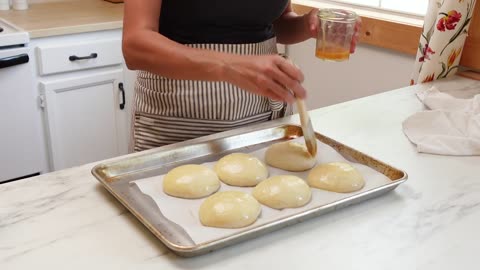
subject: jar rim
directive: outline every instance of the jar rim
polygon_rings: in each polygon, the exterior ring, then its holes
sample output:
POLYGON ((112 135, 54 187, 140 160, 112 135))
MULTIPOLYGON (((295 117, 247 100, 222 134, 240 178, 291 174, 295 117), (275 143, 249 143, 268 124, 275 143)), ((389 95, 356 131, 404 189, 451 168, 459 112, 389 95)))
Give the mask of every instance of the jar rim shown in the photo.
POLYGON ((320 9, 317 15, 319 19, 332 21, 341 22, 353 22, 357 20, 358 16, 355 12, 341 9, 329 8, 325 9, 320 9))

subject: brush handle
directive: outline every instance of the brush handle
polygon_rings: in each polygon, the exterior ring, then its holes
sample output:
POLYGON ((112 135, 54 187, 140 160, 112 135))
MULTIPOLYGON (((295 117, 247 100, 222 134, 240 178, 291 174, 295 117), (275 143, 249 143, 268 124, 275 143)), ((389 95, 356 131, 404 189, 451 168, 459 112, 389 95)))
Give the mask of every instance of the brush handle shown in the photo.
POLYGON ((300 120, 302 126, 307 126, 309 121, 309 117, 307 109, 305 103, 303 99, 297 99, 296 103, 298 112, 299 112, 300 120))

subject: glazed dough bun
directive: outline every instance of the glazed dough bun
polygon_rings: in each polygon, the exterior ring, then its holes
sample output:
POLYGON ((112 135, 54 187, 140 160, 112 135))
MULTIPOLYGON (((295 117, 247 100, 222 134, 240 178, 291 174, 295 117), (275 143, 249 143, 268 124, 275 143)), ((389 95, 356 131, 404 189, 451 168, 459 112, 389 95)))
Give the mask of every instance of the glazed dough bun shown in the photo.
POLYGON ((239 228, 248 226, 256 221, 261 212, 261 207, 257 200, 249 194, 238 191, 226 191, 222 192, 219 192, 209 197, 201 204, 199 212, 200 221, 204 226, 222 228, 239 228))
POLYGON ((265 164, 263 164, 257 157, 242 153, 234 153, 223 157, 215 164, 215 171, 222 182, 232 186, 238 186, 243 187, 256 186, 260 182, 264 180, 268 177, 268 170, 265 164))
POLYGON ((220 188, 220 182, 215 172, 207 167, 200 165, 183 165, 173 169, 166 174, 163 180, 163 191, 167 194, 171 196, 189 199, 193 199, 205 197, 214 193, 220 188))
POLYGON ((300 143, 287 141, 271 145, 267 150, 265 156, 265 160, 268 165, 281 169, 289 171, 305 171, 310 169, 316 165, 316 159, 310 155, 305 145, 300 143))
POLYGON ((258 184, 253 191, 253 196, 262 204, 275 209, 294 208, 300 207, 305 205, 311 200, 311 189, 305 182, 305 181, 298 177, 290 175, 277 175, 279 176, 274 176, 258 184))
POLYGON ((311 187, 322 189, 324 190, 342 193, 348 193, 360 190, 365 186, 365 182, 361 174, 353 167, 350 164, 338 162, 331 163, 323 164, 319 165, 312 169, 308 176, 308 182, 311 187))

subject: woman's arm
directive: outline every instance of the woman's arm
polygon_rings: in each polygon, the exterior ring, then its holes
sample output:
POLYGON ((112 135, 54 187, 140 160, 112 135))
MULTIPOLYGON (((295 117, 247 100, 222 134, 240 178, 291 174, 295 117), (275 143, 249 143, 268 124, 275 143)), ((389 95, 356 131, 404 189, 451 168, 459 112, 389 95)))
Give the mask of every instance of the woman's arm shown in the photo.
POLYGON ((313 37, 316 37, 317 33, 318 25, 317 17, 318 9, 313 9, 307 14, 303 15, 299 15, 294 12, 291 5, 291 1, 289 1, 286 9, 282 15, 274 22, 274 29, 278 42, 284 44, 293 44, 301 42, 313 37))
POLYGON ((305 90, 300 84, 303 79, 303 74, 299 69, 278 55, 254 56, 243 56, 193 48, 188 47, 173 41, 158 33, 161 4, 162 0, 125 0, 123 39, 122 48, 127 67, 134 70, 143 70, 174 79, 192 80, 225 81, 234 84, 243 89, 257 94, 284 101, 293 102, 294 98, 285 88, 291 89, 297 97, 305 98, 305 90))
POLYGON ((158 33, 159 21, 162 1, 154 0, 125 0, 124 15, 123 51, 127 66, 131 69, 135 70, 139 69, 148 71, 175 79, 199 79, 214 81, 218 80, 222 77, 225 67, 223 62, 220 57, 212 52, 201 51, 187 47, 173 41, 158 33))

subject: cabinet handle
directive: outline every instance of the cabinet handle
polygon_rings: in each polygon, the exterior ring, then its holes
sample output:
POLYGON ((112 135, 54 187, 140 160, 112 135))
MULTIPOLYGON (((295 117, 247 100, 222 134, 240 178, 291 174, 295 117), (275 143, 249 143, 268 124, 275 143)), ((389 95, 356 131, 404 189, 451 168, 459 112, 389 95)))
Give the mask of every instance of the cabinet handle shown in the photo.
POLYGON ((123 83, 119 83, 119 89, 122 96, 122 101, 119 106, 122 111, 125 107, 125 92, 123 83))
POLYGON ((0 58, 0 69, 5 68, 11 67, 13 66, 22 64, 27 63, 29 62, 29 58, 28 54, 22 54, 18 55, 4 58, 0 58))
POLYGON ((98 54, 97 53, 93 53, 87 56, 79 56, 81 57, 74 55, 70 56, 69 59, 69 60, 73 62, 74 61, 81 60, 94 59, 98 57, 98 54))

